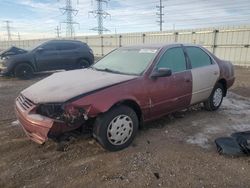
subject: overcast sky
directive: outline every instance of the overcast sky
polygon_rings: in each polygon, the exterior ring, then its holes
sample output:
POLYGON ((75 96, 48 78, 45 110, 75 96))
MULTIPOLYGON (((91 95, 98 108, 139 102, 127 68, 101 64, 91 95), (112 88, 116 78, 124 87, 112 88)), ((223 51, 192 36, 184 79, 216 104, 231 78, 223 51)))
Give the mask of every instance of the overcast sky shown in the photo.
MULTIPOLYGON (((163 30, 180 29, 189 28, 212 27, 223 25, 233 25, 250 24, 250 0, 167 0, 163 0, 164 10, 164 19, 163 30)), ((2 21, 10 19, 11 33, 13 39, 17 38, 17 33, 20 33, 21 39, 28 38, 37 38, 56 37, 55 29, 57 25, 61 27, 61 35, 65 37, 65 31, 66 25, 59 23, 65 21, 66 16, 58 9, 65 6, 65 0, 0 0, 0 40, 7 39, 6 24, 2 21)), ((157 0, 110 0, 108 4, 103 6, 104 10, 110 13, 111 17, 107 17, 104 21, 104 26, 111 31, 107 33, 116 33, 150 31, 158 31, 159 27, 157 23, 157 18, 156 14, 157 10, 156 6, 160 2, 157 0)), ((74 21, 80 23, 80 26, 75 25, 75 31, 76 35, 96 34, 97 33, 89 29, 97 26, 96 18, 87 12, 96 9, 96 0, 72 0, 73 8, 78 9, 78 14, 74 17, 74 21)))

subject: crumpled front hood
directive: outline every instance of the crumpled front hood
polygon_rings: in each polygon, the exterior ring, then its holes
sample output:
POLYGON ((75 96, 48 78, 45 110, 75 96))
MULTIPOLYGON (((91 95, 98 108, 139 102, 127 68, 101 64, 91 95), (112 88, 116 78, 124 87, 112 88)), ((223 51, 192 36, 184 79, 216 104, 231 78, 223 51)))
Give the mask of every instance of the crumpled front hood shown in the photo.
POLYGON ((9 56, 20 54, 26 53, 29 51, 16 47, 13 46, 9 48, 0 52, 0 56, 3 56, 1 55, 5 56, 6 54, 6 53, 10 52, 14 53, 13 54, 9 56))
POLYGON ((24 53, 16 54, 15 55, 9 56, 9 58, 7 59, 12 60, 18 61, 25 60, 29 60, 29 59, 32 55, 32 53, 28 52, 24 53))
POLYGON ((40 103, 55 103, 64 102, 70 99, 79 95, 83 94, 99 89, 136 78, 138 76, 117 74, 99 71, 91 69, 80 69, 82 70, 67 71, 58 73, 54 73, 54 74, 38 82, 24 90, 21 93, 26 97, 32 101, 37 104, 40 103))

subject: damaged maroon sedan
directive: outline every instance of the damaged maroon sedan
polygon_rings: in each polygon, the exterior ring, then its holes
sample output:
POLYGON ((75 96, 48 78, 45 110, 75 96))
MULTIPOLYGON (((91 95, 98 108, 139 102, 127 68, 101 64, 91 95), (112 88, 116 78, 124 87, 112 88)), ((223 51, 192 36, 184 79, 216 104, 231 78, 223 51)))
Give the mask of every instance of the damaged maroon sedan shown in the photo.
POLYGON ((183 109, 195 104, 203 102, 205 109, 212 111, 217 110, 220 106, 228 88, 232 86, 235 78, 232 63, 219 59, 201 46, 184 44, 170 44, 168 45, 149 45, 129 47, 123 47, 113 51, 100 60, 91 67, 87 69, 78 70, 56 73, 40 81, 21 92, 16 101, 16 111, 17 117, 24 130, 30 139, 40 144, 44 143, 48 138, 57 136, 63 133, 80 128, 84 128, 89 122, 94 122, 92 124, 93 135, 105 149, 113 151, 119 150, 128 146, 133 140, 139 128, 144 122, 155 119, 175 111, 183 109))

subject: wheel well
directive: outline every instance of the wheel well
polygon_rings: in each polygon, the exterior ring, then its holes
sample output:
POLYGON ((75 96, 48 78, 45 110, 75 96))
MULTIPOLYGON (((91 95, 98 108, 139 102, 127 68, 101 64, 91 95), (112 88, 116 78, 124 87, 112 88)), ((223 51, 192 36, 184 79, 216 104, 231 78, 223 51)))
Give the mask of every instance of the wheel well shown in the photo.
POLYGON ((84 60, 88 62, 88 66, 92 65, 91 64, 89 60, 87 59, 89 58, 78 58, 76 62, 78 66, 78 63, 82 60, 84 60))
POLYGON ((131 100, 125 100, 121 101, 115 104, 114 106, 121 105, 125 105, 133 109, 137 115, 138 117, 139 123, 139 127, 141 127, 143 122, 143 119, 142 112, 140 107, 135 101, 131 100))
POLYGON ((90 63, 88 58, 81 58, 83 57, 77 59, 77 62, 81 61, 79 60, 84 60, 88 62, 89 63, 90 63))
POLYGON ((224 98, 226 96, 227 92, 227 83, 225 79, 221 79, 217 82, 221 84, 222 84, 224 91, 224 98))

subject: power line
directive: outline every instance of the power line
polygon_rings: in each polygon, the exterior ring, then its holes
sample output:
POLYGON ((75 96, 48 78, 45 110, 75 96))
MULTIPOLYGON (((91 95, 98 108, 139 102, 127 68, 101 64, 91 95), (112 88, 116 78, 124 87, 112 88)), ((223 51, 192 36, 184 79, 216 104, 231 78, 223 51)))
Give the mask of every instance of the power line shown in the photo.
POLYGON ((109 4, 108 3, 109 0, 96 0, 97 4, 97 9, 89 12, 90 13, 94 15, 97 19, 98 26, 91 29, 91 30, 98 31, 99 36, 100 35, 104 33, 102 32, 109 31, 111 30, 109 30, 103 26, 103 19, 104 19, 108 16, 109 16, 111 15, 107 12, 103 10, 103 3, 109 4))
POLYGON ((75 32, 74 29, 74 25, 76 24, 80 24, 78 23, 73 20, 73 16, 76 16, 78 14, 78 10, 72 8, 72 1, 70 0, 65 0, 65 7, 59 9, 62 11, 62 14, 66 14, 66 21, 61 22, 61 23, 65 23, 66 25, 66 37, 72 37, 75 32))
MULTIPOLYGON (((171 12, 171 13, 175 13, 179 15, 180 15, 180 11, 181 13, 186 12, 196 12, 198 11, 203 13, 207 11, 207 10, 215 12, 221 11, 221 9, 228 10, 233 8, 237 10, 238 11, 240 9, 244 10, 249 11, 248 5, 246 4, 237 5, 237 6, 233 4, 229 4, 229 3, 225 6, 219 6, 219 5, 216 7, 205 7, 201 9, 201 8, 198 9, 194 7, 193 9, 183 9, 183 7, 185 5, 184 3, 175 6, 169 5, 165 8, 168 9, 168 13, 171 12), (184 5, 182 6, 179 5, 184 5)), ((141 10, 132 14, 142 14, 144 13, 140 11, 147 10, 151 11, 150 10, 149 8, 135 7, 131 7, 132 8, 136 8, 136 10, 141 10)), ((122 13, 123 9, 120 9, 120 11, 122 14, 123 15, 131 15, 131 13, 130 12, 122 13)), ((128 9, 129 7, 126 7, 126 9, 132 11, 131 9, 128 9)), ((115 15, 119 15, 121 14, 117 14, 115 15)))
POLYGON ((162 4, 162 0, 160 0, 160 4, 161 5, 157 6, 156 7, 158 11, 156 14, 158 16, 159 20, 156 22, 159 22, 160 27, 160 31, 162 31, 162 24, 164 23, 163 18, 163 14, 164 16, 163 11, 164 6, 162 4))
MULTIPOLYGON (((225 22, 235 22, 235 23, 243 21, 247 21, 250 19, 245 18, 240 19, 240 17, 231 18, 223 17, 223 18, 222 22, 221 20, 213 20, 204 22, 204 20, 200 19, 201 20, 193 19, 186 19, 182 20, 185 22, 177 22, 178 24, 180 23, 184 25, 189 25, 198 24, 196 23, 200 24, 205 25, 213 23, 217 23, 222 24, 225 22)), ((121 24, 118 26, 122 27, 120 26, 127 27, 133 27, 138 28, 143 26, 148 27, 152 27, 155 25, 151 22, 145 22, 139 25, 133 24, 121 24)), ((176 20, 172 20, 170 21, 174 21, 176 20)), ((112 27, 115 28, 115 26, 112 27)), ((180 21, 179 19, 178 21, 180 21)))
MULTIPOLYGON (((180 0, 178 1, 168 1, 168 6, 169 8, 176 7, 180 8, 186 5, 192 5, 192 7, 198 6, 199 8, 200 4, 198 3, 205 3, 206 5, 206 7, 210 7, 215 9, 220 8, 225 8, 229 6, 227 5, 232 5, 237 8, 238 5, 247 4, 244 6, 249 6, 249 0, 241 0, 240 3, 236 4, 235 3, 234 1, 227 2, 226 5, 224 1, 218 1, 216 2, 208 0, 202 0, 204 1, 196 0, 188 0, 190 1, 184 0, 180 0), (209 6, 209 3, 213 3, 213 6, 209 6)), ((134 3, 134 1, 131 5, 129 4, 130 5, 125 4, 124 7, 127 8, 135 8, 136 10, 141 9, 142 9, 141 3, 134 3)), ((146 2, 148 3, 144 4, 144 7, 151 7, 155 4, 158 4, 159 2, 159 0, 158 1, 146 2)))
POLYGON ((11 41, 12 40, 11 36, 10 25, 11 22, 8 20, 6 20, 2 22, 6 23, 6 29, 8 37, 8 41, 11 41))

